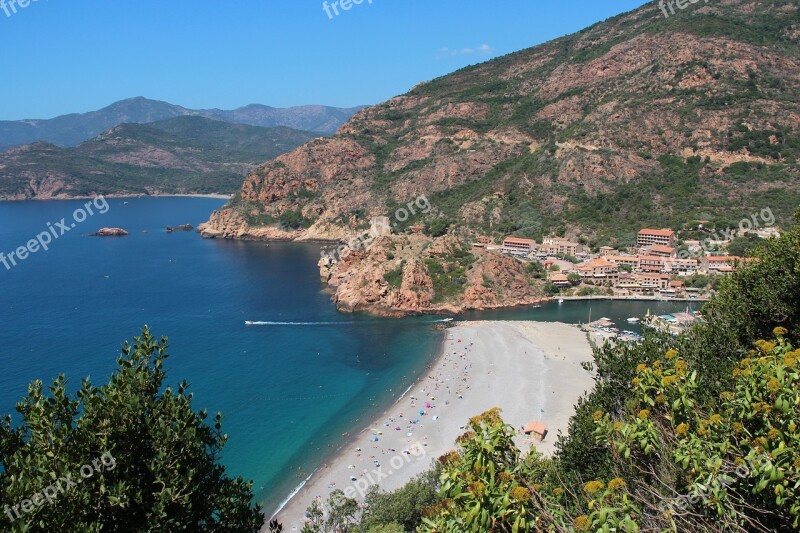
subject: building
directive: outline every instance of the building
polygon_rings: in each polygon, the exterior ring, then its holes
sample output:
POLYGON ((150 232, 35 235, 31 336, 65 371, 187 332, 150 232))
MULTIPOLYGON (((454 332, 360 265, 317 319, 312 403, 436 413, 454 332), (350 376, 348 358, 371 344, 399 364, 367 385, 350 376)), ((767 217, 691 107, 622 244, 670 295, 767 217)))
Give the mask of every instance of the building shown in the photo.
POLYGON ((642 247, 652 245, 660 245, 672 247, 675 245, 676 238, 674 230, 668 229, 643 229, 639 231, 637 239, 637 247, 642 247))
POLYGON ((502 253, 519 254, 526 255, 535 251, 536 249, 536 240, 509 237, 503 240, 503 245, 501 249, 502 253))
POLYGON ((668 289, 670 281, 670 276, 667 274, 643 273, 632 274, 632 279, 637 282, 643 287, 650 290, 657 290, 668 289))
POLYGON ((543 238, 543 243, 539 250, 540 255, 552 256, 563 255, 576 256, 583 251, 583 246, 577 243, 572 242, 562 238, 552 237, 543 238))
POLYGON ((674 247, 662 245, 650 245, 640 249, 640 255, 654 256, 659 257, 663 257, 668 258, 675 257, 676 253, 676 249, 674 247))
POLYGON ((669 260, 668 258, 654 256, 639 256, 636 269, 640 272, 651 273, 661 273, 671 271, 671 267, 666 266, 669 260))
POLYGON ((621 266, 626 265, 631 267, 635 269, 638 265, 639 258, 635 256, 628 256, 610 255, 603 258, 608 261, 616 264, 621 266))
POLYGON ((673 258, 666 264, 671 267, 671 271, 676 274, 685 275, 696 273, 699 269, 700 264, 697 259, 681 258, 673 258))
POLYGON ((707 256, 703 258, 703 266, 706 271, 710 273, 731 273, 736 270, 735 265, 741 261, 741 258, 734 256, 707 256))
POLYGON ((590 281, 601 284, 616 284, 619 278, 619 270, 618 265, 603 258, 599 258, 594 260, 578 265, 577 270, 584 281, 590 281))
POLYGON ((414 233, 423 233, 423 232, 425 229, 425 227, 420 225, 412 225, 414 226, 410 226, 410 230, 414 233))

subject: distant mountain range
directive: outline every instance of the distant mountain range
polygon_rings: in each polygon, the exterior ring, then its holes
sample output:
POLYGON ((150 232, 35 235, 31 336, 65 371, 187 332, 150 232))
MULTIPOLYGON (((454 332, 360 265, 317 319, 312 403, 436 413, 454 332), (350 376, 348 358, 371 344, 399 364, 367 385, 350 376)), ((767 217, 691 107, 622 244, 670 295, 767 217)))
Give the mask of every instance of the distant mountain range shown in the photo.
POLYGON ((224 122, 263 127, 273 127, 284 126, 299 130, 315 132, 328 135, 333 133, 362 107, 347 109, 313 105, 287 108, 277 108, 255 104, 232 110, 194 110, 164 102, 138 97, 117 102, 97 111, 64 115, 52 119, 38 120, 0 121, 0 151, 36 142, 45 142, 62 147, 75 146, 123 123, 145 124, 185 116, 198 116, 224 122))
MULTIPOLYGON (((259 164, 291 150, 320 135, 315 132, 301 131, 282 126, 269 128, 224 122, 198 116, 180 116, 148 124, 121 124, 75 147, 60 147, 53 144, 41 142, 14 148, 0 154, 0 199, 61 198, 107 194, 232 193, 239 188, 244 176, 259 164)), ((147 114, 143 99, 137 117, 142 119, 156 117, 163 109, 147 114)), ((119 113, 116 119, 123 120, 133 118, 119 113)))

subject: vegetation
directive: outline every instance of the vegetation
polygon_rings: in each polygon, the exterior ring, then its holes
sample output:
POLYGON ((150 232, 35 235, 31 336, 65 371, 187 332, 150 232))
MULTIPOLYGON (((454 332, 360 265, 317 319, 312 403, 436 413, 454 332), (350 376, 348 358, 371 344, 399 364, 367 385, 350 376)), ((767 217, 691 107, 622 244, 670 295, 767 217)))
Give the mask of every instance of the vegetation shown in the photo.
POLYGON ((469 251, 469 246, 464 243, 460 243, 447 254, 442 256, 435 256, 424 260, 427 271, 433 283, 435 303, 449 300, 464 292, 467 281, 467 271, 476 260, 475 256, 469 251))
POLYGON ((264 521, 259 508, 253 505, 251 485, 240 478, 230 478, 218 461, 227 438, 221 431, 221 415, 217 413, 211 426, 206 423, 206 411, 194 412, 185 381, 176 388, 164 387, 167 339, 156 340, 146 327, 132 345, 126 344, 118 361, 118 368, 107 384, 97 389, 86 379, 74 397, 67 392, 67 379, 61 375, 46 391, 39 380, 30 385, 28 395, 16 406, 22 421, 15 427, 10 416, 0 422, 0 501, 17 508, 0 515, 0 528, 4 531, 163 531, 258 532, 264 521), (41 493, 52 495, 49 499, 33 496, 41 493), (66 481, 81 478, 79 483, 66 481), (93 475, 87 475, 90 464, 93 475))

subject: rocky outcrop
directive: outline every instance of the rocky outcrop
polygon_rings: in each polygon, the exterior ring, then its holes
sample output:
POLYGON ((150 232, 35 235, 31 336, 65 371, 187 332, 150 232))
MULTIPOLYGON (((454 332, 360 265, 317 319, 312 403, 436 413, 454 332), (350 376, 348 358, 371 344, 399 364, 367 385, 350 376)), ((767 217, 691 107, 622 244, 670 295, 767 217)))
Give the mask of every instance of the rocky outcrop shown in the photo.
POLYGON ((102 228, 94 233, 90 234, 90 236, 105 237, 115 237, 126 236, 130 234, 125 230, 120 228, 102 228))
POLYGON ((169 226, 166 227, 166 233, 181 232, 186 232, 191 231, 195 228, 192 225, 188 224, 184 224, 175 227, 169 226))
POLYGON ((458 313, 468 310, 478 310, 532 304, 544 301, 542 282, 531 277, 525 270, 525 264, 511 257, 482 249, 466 250, 469 245, 452 236, 435 239, 420 235, 393 235, 379 238, 365 249, 355 250, 348 248, 341 252, 338 262, 325 255, 320 261, 321 278, 333 289, 332 299, 342 312, 368 312, 384 316, 397 316, 428 313, 458 313), (463 281, 447 287, 448 274, 461 278, 459 268, 467 264, 463 281), (433 280, 439 265, 444 271, 438 282, 433 280), (460 252, 467 252, 459 261, 460 252))

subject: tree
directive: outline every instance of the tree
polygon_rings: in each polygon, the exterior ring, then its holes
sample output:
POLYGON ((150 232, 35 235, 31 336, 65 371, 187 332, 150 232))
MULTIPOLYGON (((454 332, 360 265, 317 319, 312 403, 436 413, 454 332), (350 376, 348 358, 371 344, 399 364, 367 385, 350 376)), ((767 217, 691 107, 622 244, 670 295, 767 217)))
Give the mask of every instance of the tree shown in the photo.
POLYGON ((0 422, 0 502, 11 502, 7 513, 0 515, 0 529, 7 531, 159 531, 257 532, 265 521, 258 507, 253 505, 251 483, 227 475, 218 460, 227 437, 221 432, 221 414, 217 414, 211 427, 205 421, 208 413, 192 411, 192 396, 185 381, 175 390, 164 386, 164 363, 168 356, 166 337, 157 342, 146 327, 130 346, 126 342, 109 383, 98 389, 85 379, 75 397, 69 396, 66 377, 60 375, 45 393, 41 380, 30 384, 27 396, 16 405, 22 422, 15 428, 9 415, 0 422))
POLYGON ((427 234, 433 237, 439 237, 446 234, 451 224, 449 220, 445 218, 436 218, 429 221, 426 225, 426 230, 427 234))
POLYGON ((575 272, 571 272, 567 277, 569 282, 574 286, 578 285, 581 283, 582 279, 581 275, 575 272))
POLYGON ((400 532, 415 531, 420 524, 423 511, 437 500, 438 474, 437 470, 431 470, 420 475, 399 489, 389 493, 381 492, 377 486, 371 487, 365 498, 366 503, 360 523, 355 531, 362 533, 372 533, 376 531, 392 532, 392 527, 398 527, 400 532))

